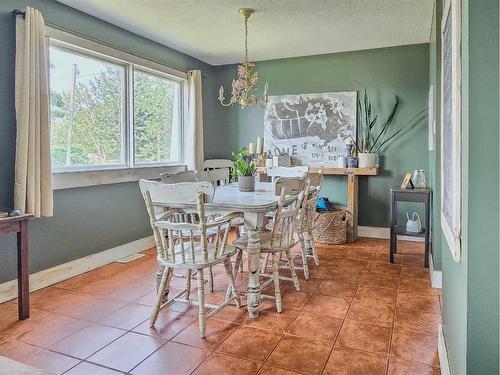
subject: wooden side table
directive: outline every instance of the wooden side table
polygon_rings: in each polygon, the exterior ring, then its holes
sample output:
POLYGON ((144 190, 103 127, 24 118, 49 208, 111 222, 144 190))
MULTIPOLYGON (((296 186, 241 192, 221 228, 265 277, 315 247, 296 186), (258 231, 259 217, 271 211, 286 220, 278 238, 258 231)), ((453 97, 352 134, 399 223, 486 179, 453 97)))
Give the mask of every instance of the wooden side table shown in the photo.
POLYGON ((17 233, 17 262, 18 284, 18 314, 20 321, 29 318, 29 260, 28 237, 28 221, 34 216, 30 214, 25 214, 19 216, 0 218, 0 236, 2 236, 13 233, 17 233))
POLYGON ((425 267, 429 267, 430 228, 430 209, 432 196, 432 192, 431 188, 402 189, 399 187, 395 187, 390 190, 390 262, 394 264, 394 256, 397 252, 397 236, 401 235, 424 238, 425 242, 425 256, 424 263, 425 267), (405 225, 398 225, 397 218, 397 201, 404 202, 422 202, 425 206, 425 219, 423 223, 423 231, 419 233, 407 232, 405 225))

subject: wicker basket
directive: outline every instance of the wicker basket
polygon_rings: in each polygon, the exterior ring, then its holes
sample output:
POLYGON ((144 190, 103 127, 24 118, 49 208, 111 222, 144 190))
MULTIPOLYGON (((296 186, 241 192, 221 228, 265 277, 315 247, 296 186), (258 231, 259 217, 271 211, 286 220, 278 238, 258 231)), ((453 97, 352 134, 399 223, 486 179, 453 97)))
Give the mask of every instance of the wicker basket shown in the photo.
POLYGON ((335 206, 335 211, 327 211, 319 213, 314 224, 313 235, 316 242, 330 245, 337 244, 342 244, 347 242, 347 232, 348 212, 346 208, 342 206, 335 206))

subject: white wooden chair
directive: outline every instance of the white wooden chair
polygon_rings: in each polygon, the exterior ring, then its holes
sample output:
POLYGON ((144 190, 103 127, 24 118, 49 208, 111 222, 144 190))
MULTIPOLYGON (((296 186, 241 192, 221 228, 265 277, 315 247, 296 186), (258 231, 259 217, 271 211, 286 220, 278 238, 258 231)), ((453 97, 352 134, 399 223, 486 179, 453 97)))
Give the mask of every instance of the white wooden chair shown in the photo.
POLYGON ((215 168, 217 169, 212 169, 204 171, 197 171, 196 175, 198 181, 205 181, 210 182, 215 185, 225 185, 229 183, 230 177, 230 168, 215 168))
POLYGON ((181 171, 183 172, 173 173, 175 174, 164 173, 160 175, 161 179, 161 182, 169 184, 188 182, 197 182, 195 171, 191 170, 181 171))
MULTIPOLYGON (((158 260, 164 268, 149 326, 153 327, 157 319, 159 311, 162 307, 171 305, 176 301, 199 305, 199 328, 201 337, 205 337, 206 325, 206 320, 218 312, 225 306, 234 300, 238 308, 240 304, 240 299, 235 284, 230 257, 236 253, 237 249, 227 243, 231 222, 237 215, 232 214, 214 219, 207 218, 205 214, 205 197, 213 191, 213 185, 205 183, 197 183, 190 186, 184 186, 184 193, 172 195, 173 190, 161 187, 167 202, 177 205, 188 202, 193 202, 194 197, 198 208, 196 213, 189 213, 179 207, 169 210, 158 220, 153 223, 158 252, 158 260), (204 278, 203 279, 204 269, 223 263, 229 282, 230 296, 219 305, 205 303, 204 278), (190 300, 190 277, 186 277, 186 286, 181 292, 164 302, 168 297, 169 285, 174 269, 186 269, 188 273, 197 272, 197 283, 198 301, 190 300), (207 232, 210 229, 216 230, 215 241, 209 243, 207 232), (205 308, 211 308, 210 312, 206 313, 205 308)), ((144 198, 150 216, 155 216, 155 204, 149 190, 145 190, 144 198)), ((173 185, 162 184, 166 187, 172 187, 173 185)))
POLYGON ((203 169, 206 170, 216 169, 223 168, 231 168, 233 164, 233 161, 228 159, 208 159, 204 161, 203 165, 203 169))
MULTIPOLYGON (((261 231, 260 238, 261 253, 268 254, 272 257, 272 274, 263 274, 261 275, 270 278, 260 286, 261 290, 267 287, 270 283, 274 283, 274 296, 276 307, 278 314, 282 311, 281 293, 279 284, 281 280, 292 281, 297 291, 300 291, 300 284, 295 269, 291 252, 296 243, 295 239, 296 223, 299 213, 300 203, 303 195, 302 191, 298 196, 292 197, 286 196, 283 190, 280 196, 274 224, 271 231, 261 231), (279 260, 284 253, 288 262, 288 266, 291 273, 291 277, 279 276, 279 260)), ((248 244, 248 240, 245 235, 233 241, 233 245, 240 249, 246 251, 248 244)), ((242 255, 238 253, 234 267, 235 271, 238 267, 242 260, 242 255)), ((270 296, 261 295, 265 298, 274 298, 270 296)), ((226 297, 230 294, 229 288, 226 297)))
MULTIPOLYGON (((176 202, 180 199, 180 203, 185 202, 192 201, 195 194, 198 190, 202 188, 205 195, 206 202, 212 202, 214 194, 214 186, 209 183, 200 184, 197 182, 189 182, 173 183, 169 184, 155 181, 141 179, 139 182, 140 189, 143 196, 147 190, 152 198, 153 202, 171 203, 176 202)), ((157 234, 154 229, 154 223, 162 218, 165 214, 165 209, 156 205, 152 211, 148 210, 151 226, 153 230, 153 235, 157 234)), ((214 279, 212 269, 210 268, 207 277, 210 291, 214 292, 214 279)), ((157 276, 157 287, 159 287, 161 276, 163 273, 163 267, 159 262, 157 276)), ((211 229, 208 234, 210 239, 215 235, 211 229)), ((178 173, 171 175, 175 177, 178 173)), ((190 274, 185 277, 191 277, 190 274)))

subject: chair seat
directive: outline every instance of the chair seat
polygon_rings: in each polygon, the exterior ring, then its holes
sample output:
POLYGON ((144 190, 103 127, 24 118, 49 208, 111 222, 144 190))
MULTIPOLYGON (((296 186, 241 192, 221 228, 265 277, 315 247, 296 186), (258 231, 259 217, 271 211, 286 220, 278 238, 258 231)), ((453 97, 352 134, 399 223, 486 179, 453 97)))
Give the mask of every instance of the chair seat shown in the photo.
MULTIPOLYGON (((295 241, 290 244, 282 244, 278 246, 281 235, 280 233, 275 233, 275 237, 274 246, 271 246, 272 235, 272 231, 260 231, 260 242, 261 252, 266 253, 275 252, 279 252, 284 251, 296 245, 295 241)), ((246 234, 245 234, 233 241, 233 246, 241 249, 246 250, 248 245, 248 238, 246 234)))
POLYGON ((200 269, 212 266, 223 262, 223 261, 237 252, 237 248, 231 245, 227 245, 223 254, 215 254, 216 248, 216 244, 209 243, 207 247, 207 261, 203 260, 201 244, 195 241, 193 242, 194 252, 194 262, 191 255, 191 241, 184 241, 184 252, 181 247, 181 243, 175 246, 175 261, 166 258, 161 255, 158 255, 158 263, 163 266, 173 268, 196 269, 200 269), (182 261, 182 256, 183 252, 185 257, 185 262, 182 261))

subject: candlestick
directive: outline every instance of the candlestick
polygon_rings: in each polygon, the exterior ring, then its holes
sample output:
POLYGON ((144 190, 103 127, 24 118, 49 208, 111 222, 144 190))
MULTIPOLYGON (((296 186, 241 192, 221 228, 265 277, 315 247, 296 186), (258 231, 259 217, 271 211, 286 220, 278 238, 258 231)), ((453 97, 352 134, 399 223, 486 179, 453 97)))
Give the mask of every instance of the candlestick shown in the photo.
POLYGON ((255 152, 255 148, 254 143, 249 143, 248 148, 248 153, 250 154, 254 154, 255 152))
POLYGON ((261 137, 257 137, 256 148, 256 153, 258 154, 262 154, 263 152, 263 138, 261 137))

